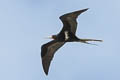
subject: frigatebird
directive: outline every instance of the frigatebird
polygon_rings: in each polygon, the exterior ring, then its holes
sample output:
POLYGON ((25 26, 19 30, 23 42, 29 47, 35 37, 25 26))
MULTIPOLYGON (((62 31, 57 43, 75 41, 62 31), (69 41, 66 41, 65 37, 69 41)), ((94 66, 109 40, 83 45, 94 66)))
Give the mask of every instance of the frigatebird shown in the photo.
POLYGON ((88 10, 88 8, 84 9, 73 12, 65 14, 59 17, 63 24, 63 27, 61 31, 56 35, 52 35, 51 37, 53 40, 43 45, 42 44, 41 51, 42 64, 45 74, 48 75, 49 68, 51 61, 52 60, 55 53, 55 52, 67 42, 80 42, 88 44, 91 44, 87 42, 90 41, 97 41, 102 42, 102 40, 90 39, 82 39, 78 38, 75 34, 76 34, 77 25, 77 21, 76 20, 79 15, 84 12, 88 10))

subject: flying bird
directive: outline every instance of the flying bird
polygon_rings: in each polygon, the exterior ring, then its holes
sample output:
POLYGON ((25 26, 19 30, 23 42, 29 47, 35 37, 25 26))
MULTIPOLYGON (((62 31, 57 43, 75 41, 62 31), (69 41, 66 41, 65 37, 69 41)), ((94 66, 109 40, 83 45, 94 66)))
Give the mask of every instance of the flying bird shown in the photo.
POLYGON ((79 38, 74 34, 76 34, 77 24, 77 17, 82 13, 88 10, 88 8, 86 9, 84 9, 69 13, 63 15, 59 17, 63 24, 63 27, 61 31, 56 35, 53 35, 49 38, 53 39, 53 40, 47 43, 42 45, 41 50, 41 56, 43 69, 46 75, 48 75, 49 67, 55 53, 55 52, 67 42, 80 42, 88 44, 92 44, 87 42, 90 41, 97 41, 102 42, 102 40, 90 39, 83 39, 79 38))

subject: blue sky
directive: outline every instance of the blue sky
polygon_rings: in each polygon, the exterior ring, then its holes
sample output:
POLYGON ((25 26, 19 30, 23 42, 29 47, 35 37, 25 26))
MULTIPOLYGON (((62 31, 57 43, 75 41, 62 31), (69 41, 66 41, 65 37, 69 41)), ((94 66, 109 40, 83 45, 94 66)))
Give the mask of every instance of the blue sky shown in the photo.
POLYGON ((120 80, 120 48, 119 44, 120 39, 119 34, 120 36, 120 9, 119 0, 58 0, 51 0, 53 1, 47 0, 0 0, 0 80, 120 80), (99 43, 95 43, 100 46, 89 45, 81 43, 67 43, 61 48, 57 51, 53 60, 50 67, 49 75, 47 76, 44 74, 41 63, 40 50, 41 45, 51 40, 43 39, 46 37, 58 33, 62 28, 62 24, 60 20, 59 21, 59 16, 65 13, 83 9, 86 8, 91 8, 83 14, 78 17, 78 22, 77 35, 81 38, 88 38, 101 39, 105 42, 99 43))

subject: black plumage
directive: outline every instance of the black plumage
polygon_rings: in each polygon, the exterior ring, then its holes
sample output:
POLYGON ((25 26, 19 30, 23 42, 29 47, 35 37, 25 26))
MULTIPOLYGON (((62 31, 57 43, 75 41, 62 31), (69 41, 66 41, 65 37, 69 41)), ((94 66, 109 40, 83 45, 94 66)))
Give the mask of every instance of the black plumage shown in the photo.
POLYGON ((48 74, 49 68, 51 61, 52 60, 55 53, 55 52, 67 42, 80 42, 89 44, 91 44, 86 41, 100 41, 100 42, 103 40, 88 39, 80 39, 75 35, 77 27, 77 20, 76 20, 79 15, 87 10, 89 10, 87 9, 89 8, 85 9, 69 13, 63 15, 59 17, 63 24, 63 27, 61 31, 56 35, 54 35, 51 37, 53 40, 43 45, 42 45, 41 49, 41 53, 42 63, 44 71, 46 74, 47 76, 48 74))

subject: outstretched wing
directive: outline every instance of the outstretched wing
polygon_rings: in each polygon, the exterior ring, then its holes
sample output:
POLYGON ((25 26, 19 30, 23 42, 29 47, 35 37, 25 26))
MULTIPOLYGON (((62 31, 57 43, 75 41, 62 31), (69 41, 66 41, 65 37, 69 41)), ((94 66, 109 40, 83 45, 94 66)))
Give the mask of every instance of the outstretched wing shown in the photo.
POLYGON ((41 47, 41 52, 42 64, 44 71, 46 74, 47 76, 48 73, 50 64, 53 57, 55 53, 60 47, 64 45, 65 42, 58 42, 55 40, 52 41, 45 44, 41 47))
POLYGON ((71 31, 74 35, 76 33, 77 25, 77 21, 76 20, 79 15, 87 10, 89 10, 87 9, 89 8, 85 9, 73 12, 65 14, 59 17, 63 24, 63 28, 62 28, 61 32, 64 32, 66 30, 71 31))

